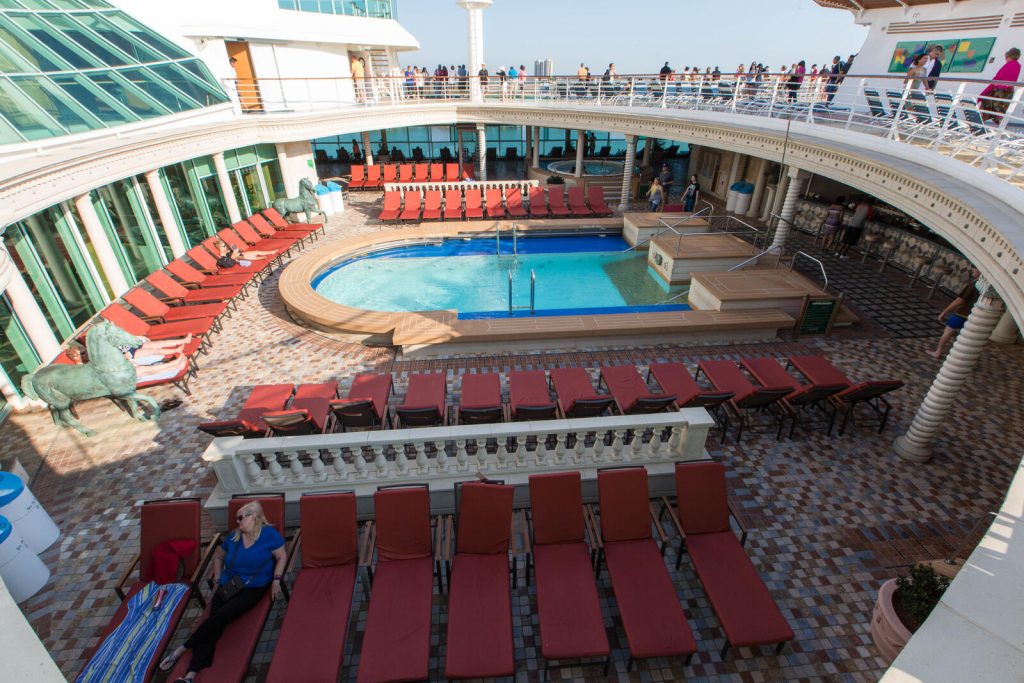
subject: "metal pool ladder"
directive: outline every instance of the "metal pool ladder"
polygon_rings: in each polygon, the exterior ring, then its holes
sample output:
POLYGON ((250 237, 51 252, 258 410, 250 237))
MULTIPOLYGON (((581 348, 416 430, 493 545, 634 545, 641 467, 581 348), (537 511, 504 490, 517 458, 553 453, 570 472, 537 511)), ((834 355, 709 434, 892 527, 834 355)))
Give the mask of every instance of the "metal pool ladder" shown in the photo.
POLYGON ((511 268, 508 272, 508 311, 511 318, 514 310, 524 310, 529 309, 531 315, 535 315, 535 298, 536 278, 535 271, 531 268, 530 289, 530 302, 529 306, 513 306, 513 274, 511 268))
MULTIPOLYGON (((517 247, 517 224, 513 223, 512 228, 513 250, 513 259, 517 259, 518 252, 517 247)), ((496 226, 496 255, 500 261, 501 258, 500 240, 501 238, 500 225, 496 226)))

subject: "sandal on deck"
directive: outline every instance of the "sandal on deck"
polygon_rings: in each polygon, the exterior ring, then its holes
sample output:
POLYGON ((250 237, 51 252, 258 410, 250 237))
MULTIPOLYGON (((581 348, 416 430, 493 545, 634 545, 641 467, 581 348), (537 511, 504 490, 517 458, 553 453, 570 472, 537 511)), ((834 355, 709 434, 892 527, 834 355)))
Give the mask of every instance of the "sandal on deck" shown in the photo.
MULTIPOLYGON (((164 657, 160 662, 158 666, 159 670, 163 672, 169 672, 173 668, 180 656, 174 656, 173 651, 164 657)), ((185 679, 177 679, 181 681, 185 679)))

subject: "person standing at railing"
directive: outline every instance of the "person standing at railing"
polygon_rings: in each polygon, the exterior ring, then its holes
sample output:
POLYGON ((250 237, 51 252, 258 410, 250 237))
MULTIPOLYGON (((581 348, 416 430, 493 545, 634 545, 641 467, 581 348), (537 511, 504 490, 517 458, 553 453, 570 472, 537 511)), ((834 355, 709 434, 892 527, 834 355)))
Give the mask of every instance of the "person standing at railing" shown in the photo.
POLYGON ((924 78, 927 74, 925 67, 926 54, 919 54, 914 57, 907 71, 907 78, 904 82, 910 82, 913 89, 925 89, 925 83, 924 78))
POLYGON ((507 74, 509 91, 512 95, 514 99, 516 95, 518 86, 518 71, 513 63, 509 68, 507 74))
POLYGON ((460 64, 457 72, 460 92, 464 97, 468 89, 468 72, 465 64, 460 64))
POLYGON ((836 55, 833 59, 832 63, 827 72, 829 74, 825 91, 827 96, 826 101, 831 103, 835 95, 843 68, 840 56, 836 55))
POLYGON ((842 228, 842 218, 845 211, 845 206, 846 196, 839 196, 833 204, 829 206, 826 216, 820 229, 820 235, 822 238, 822 250, 827 251, 832 249, 842 228))
POLYGON ((364 83, 365 69, 365 63, 361 57, 353 57, 351 64, 351 69, 357 102, 362 103, 365 101, 365 87, 364 83))
POLYGON ((933 91, 937 82, 936 80, 942 73, 944 49, 941 45, 933 45, 928 52, 929 57, 924 66, 925 72, 927 79, 925 87, 929 92, 933 91))
POLYGON ((664 65, 659 72, 659 80, 663 83, 667 81, 669 76, 672 72, 671 68, 667 60, 664 65))
POLYGON ((518 71, 518 82, 519 90, 525 94, 526 78, 527 78, 526 69, 525 65, 520 65, 518 71))
MULTIPOLYGON (((1014 87, 1009 85, 994 83, 990 83, 980 94, 980 105, 983 119, 999 123, 1005 114, 1014 95, 1014 87)), ((1000 68, 992 81, 1015 82, 1019 79, 1021 70, 1020 59, 1021 53, 1019 49, 1015 47, 1005 53, 1006 62, 1000 68)))
POLYGON ((795 103, 804 78, 806 70, 805 62, 802 60, 798 63, 793 65, 790 71, 787 85, 788 89, 788 98, 791 103, 795 103))
POLYGON ((481 68, 478 72, 481 94, 482 97, 486 98, 488 89, 488 85, 489 73, 485 64, 481 63, 481 68))

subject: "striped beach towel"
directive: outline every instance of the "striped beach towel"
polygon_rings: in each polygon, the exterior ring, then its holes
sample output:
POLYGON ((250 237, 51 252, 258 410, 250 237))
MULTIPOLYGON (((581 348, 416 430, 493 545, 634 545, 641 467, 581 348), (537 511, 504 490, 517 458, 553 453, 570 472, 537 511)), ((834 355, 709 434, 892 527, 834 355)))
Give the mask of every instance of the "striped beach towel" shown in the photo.
POLYGON ((160 584, 150 582, 129 599, 125 618, 104 640, 78 677, 75 683, 144 683, 147 670, 168 628, 172 627, 172 617, 178 605, 186 595, 189 586, 180 583, 160 584), (164 588, 167 592, 158 610, 152 610, 153 601, 159 588, 164 588))

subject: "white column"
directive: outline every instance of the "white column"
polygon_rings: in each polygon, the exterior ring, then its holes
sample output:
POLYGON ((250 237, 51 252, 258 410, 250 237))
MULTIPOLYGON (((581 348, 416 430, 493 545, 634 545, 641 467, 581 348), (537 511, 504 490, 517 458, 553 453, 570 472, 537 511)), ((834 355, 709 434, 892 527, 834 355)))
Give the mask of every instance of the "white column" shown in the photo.
POLYGON ((524 157, 524 161, 528 168, 533 155, 532 151, 533 139, 533 126, 525 126, 525 138, 526 144, 524 157))
POLYGON ((684 186, 689 184, 690 177, 698 173, 700 153, 702 147, 690 144, 689 148, 690 150, 687 167, 687 176, 684 182, 684 186))
POLYGON ((478 73, 483 62, 483 31, 482 10, 491 5, 493 0, 457 0, 456 4, 467 10, 467 25, 469 53, 469 59, 467 67, 471 89, 471 100, 480 103, 483 99, 478 73))
POLYGON ((649 168, 650 164, 650 159, 654 141, 654 139, 646 136, 645 140, 645 144, 642 157, 641 166, 644 169, 649 168))
POLYGON ((1014 319, 1011 313, 1007 311, 1002 316, 991 335, 990 341, 1002 344, 1013 344, 1017 342, 1018 336, 1018 328, 1014 319))
POLYGON ((576 153, 575 170, 574 174, 576 178, 581 178, 583 174, 584 156, 586 141, 586 131, 582 130, 577 130, 576 153))
POLYGON ((791 166, 789 172, 786 177, 787 181, 780 217, 771 247, 769 248, 783 250, 791 227, 791 223, 795 216, 797 203, 801 189, 799 181, 799 169, 791 166))
POLYGON ((6 293, 14 312, 43 363, 48 363, 62 351, 60 345, 30 289, 5 248, 0 246, 0 283, 6 283, 5 287, 0 287, 0 292, 6 293))
POLYGON ((636 135, 625 135, 626 149, 625 153, 621 195, 619 206, 619 211, 626 211, 629 206, 630 193, 636 155, 636 135))
POLYGON ((487 181, 486 154, 486 136, 484 124, 476 124, 477 138, 478 168, 477 176, 479 181, 487 181))
MULTIPOLYGON (((915 462, 927 462, 931 457, 933 440, 943 426, 949 422, 953 405, 961 395, 961 390, 975 367, 985 345, 1003 313, 1003 304, 998 295, 984 280, 979 280, 977 285, 980 295, 937 375, 922 402, 906 434, 898 437, 893 443, 893 449, 900 457, 915 462)), ((970 429, 970 424, 964 424, 964 429, 970 429)))
POLYGON ((741 165, 744 157, 745 156, 738 152, 733 154, 732 162, 729 179, 726 189, 728 191, 729 188, 738 181, 741 169, 741 165))
POLYGON ((224 197, 226 207, 228 212, 229 220, 233 223, 240 222, 242 218, 238 203, 229 178, 223 154, 219 152, 212 155, 217 176, 218 184, 224 197))
POLYGON ((540 163, 540 127, 534 127, 533 144, 533 148, 532 152, 533 158, 533 166, 539 169, 540 163))
POLYGON ((297 188, 297 181, 293 178, 287 150, 284 144, 279 143, 275 145, 277 153, 278 162, 281 175, 285 190, 285 196, 288 196, 294 186, 297 188))
POLYGON ((116 298, 122 295, 130 288, 126 279, 93 205, 91 196, 87 193, 76 197, 74 201, 77 210, 97 257, 104 275, 116 298))
POLYGON ((369 131, 364 131, 361 133, 364 161, 365 165, 371 165, 374 163, 373 158, 373 152, 371 147, 369 131))
POLYGON ((755 182, 755 186, 751 201, 751 205, 746 215, 749 217, 755 218, 759 216, 759 209, 766 185, 766 179, 769 163, 767 159, 763 158, 759 160, 759 166, 755 182))
POLYGON ((168 243, 175 258, 180 258, 186 252, 186 246, 181 236, 181 232, 178 228, 177 219, 171 206, 160 177, 158 168, 145 173, 145 178, 151 193, 168 243))

